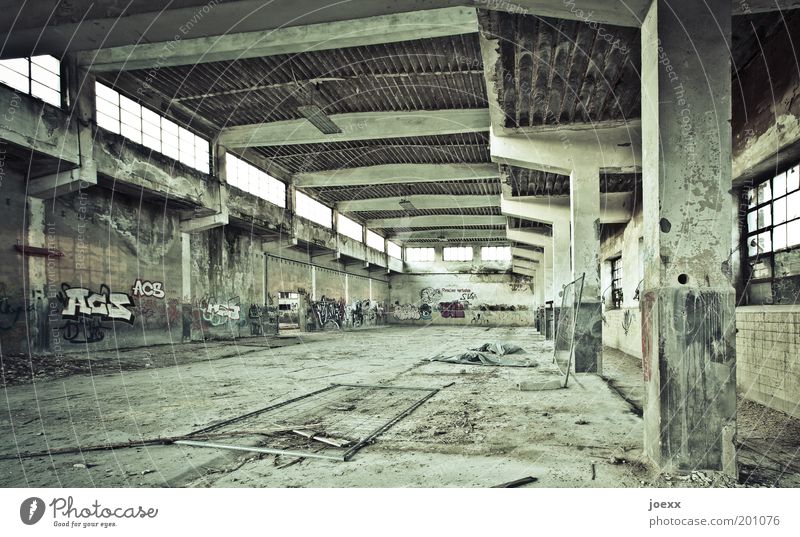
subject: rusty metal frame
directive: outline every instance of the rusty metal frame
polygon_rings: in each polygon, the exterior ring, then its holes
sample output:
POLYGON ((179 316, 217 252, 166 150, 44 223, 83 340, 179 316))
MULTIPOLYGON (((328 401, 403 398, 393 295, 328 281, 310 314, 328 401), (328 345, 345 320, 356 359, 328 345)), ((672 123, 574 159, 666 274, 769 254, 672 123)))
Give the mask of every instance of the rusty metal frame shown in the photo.
POLYGON ((344 462, 351 460, 362 448, 372 443, 375 439, 412 413, 419 407, 439 392, 439 388, 426 388, 384 385, 332 384, 325 388, 244 414, 209 426, 185 435, 191 437, 212 431, 233 423, 283 407, 295 402, 315 396, 321 393, 340 388, 380 389, 389 390, 414 390, 427 393, 408 407, 397 414, 363 438, 343 453, 335 455, 301 450, 288 450, 255 446, 245 446, 189 439, 176 440, 173 444, 195 447, 199 447, 290 456, 300 458, 312 458, 344 462))

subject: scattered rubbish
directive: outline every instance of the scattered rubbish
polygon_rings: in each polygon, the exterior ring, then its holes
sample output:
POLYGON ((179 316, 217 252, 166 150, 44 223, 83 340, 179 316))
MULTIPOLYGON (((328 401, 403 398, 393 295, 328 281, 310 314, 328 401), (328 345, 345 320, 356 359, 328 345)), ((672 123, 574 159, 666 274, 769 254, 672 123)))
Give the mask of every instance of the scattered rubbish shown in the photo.
MULTIPOLYGON (((510 343, 502 342, 496 342, 492 343, 486 343, 478 347, 465 352, 449 356, 437 355, 429 359, 429 361, 464 364, 515 367, 537 367, 536 363, 529 359, 524 359, 503 358, 504 356, 512 354, 519 354, 525 352, 522 348, 510 343)), ((463 374, 467 370, 461 370, 463 374)))
POLYGON ((75 463, 77 464, 73 464, 73 468, 83 469, 87 469, 91 466, 90 465, 82 463, 75 463))
POLYGON ((596 462, 594 461, 592 461, 591 466, 591 480, 595 480, 596 478, 596 462))
POLYGON ((541 391, 561 389, 566 387, 566 378, 560 377, 561 378, 544 381, 522 381, 517 384, 518 389, 521 391, 541 391))
POLYGON ((533 483, 538 481, 538 478, 530 476, 528 476, 516 480, 496 485, 490 488, 515 488, 523 486, 527 484, 533 483))
POLYGON ((589 422, 583 419, 580 419, 574 422, 576 423, 574 424, 579 425, 585 425, 589 424, 589 422))
POLYGON ((443 386, 442 385, 442 389, 454 386, 455 384, 455 382, 451 382, 447 384, 443 386))
POLYGON ((154 472, 154 470, 150 469, 146 470, 144 470, 139 473, 142 475, 146 475, 154 472))
POLYGON ((355 410, 356 406, 352 404, 347 404, 349 405, 334 405, 327 407, 331 410, 336 411, 350 411, 355 410))

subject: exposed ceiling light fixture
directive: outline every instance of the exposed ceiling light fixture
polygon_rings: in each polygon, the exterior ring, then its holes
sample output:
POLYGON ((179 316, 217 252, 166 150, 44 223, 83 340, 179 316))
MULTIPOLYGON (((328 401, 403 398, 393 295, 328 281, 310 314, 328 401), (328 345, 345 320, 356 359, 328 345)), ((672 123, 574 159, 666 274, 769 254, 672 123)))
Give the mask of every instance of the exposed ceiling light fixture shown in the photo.
POLYGON ((416 210, 416 208, 410 200, 404 199, 399 200, 399 204, 403 209, 407 211, 416 210))
POLYGON ((298 112, 320 131, 324 134, 336 134, 342 132, 340 128, 326 115, 320 107, 314 104, 301 106, 297 107, 298 112))

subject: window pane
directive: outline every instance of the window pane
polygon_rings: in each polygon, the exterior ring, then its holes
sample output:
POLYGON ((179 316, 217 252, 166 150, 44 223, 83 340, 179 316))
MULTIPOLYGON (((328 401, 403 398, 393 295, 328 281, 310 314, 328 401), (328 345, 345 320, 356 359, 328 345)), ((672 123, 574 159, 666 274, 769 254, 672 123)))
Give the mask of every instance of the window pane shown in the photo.
POLYGON ((21 75, 26 79, 28 78, 29 71, 28 58, 15 58, 13 59, 0 60, 0 65, 7 70, 21 75))
POLYGON ((776 197, 783 196, 786 192, 786 173, 782 173, 773 178, 773 196, 776 197))
POLYGON ((343 215, 339 213, 337 223, 337 230, 338 232, 356 240, 362 242, 363 227, 359 224, 343 215))
POLYGON ((0 82, 7 85, 16 90, 26 93, 29 91, 29 81, 26 74, 19 73, 14 70, 7 68, 4 64, 5 61, 0 64, 0 82))
POLYGON ((756 206, 757 204, 757 196, 755 187, 748 189, 747 192, 748 208, 752 208, 756 206))
POLYGON ((796 220, 787 224, 787 246, 793 246, 800 245, 800 220, 796 220))
POLYGON ((112 118, 119 119, 119 108, 117 104, 108 101, 102 98, 98 98, 96 101, 96 109, 98 113, 102 113, 112 118))
POLYGON ((366 233, 367 237, 367 245, 372 248, 384 252, 385 250, 384 238, 378 234, 368 229, 366 233))
POLYGON ((32 56, 31 59, 32 67, 38 67, 49 71, 55 74, 60 74, 60 63, 58 59, 52 56, 48 55, 32 56))
POLYGON ((108 116, 98 111, 97 116, 97 125, 102 128, 114 133, 119 134, 120 130, 120 127, 118 118, 108 116))
POLYGON ((33 64, 31 67, 31 79, 50 89, 55 90, 60 92, 60 78, 58 74, 42 68, 33 64))
POLYGON ((787 215, 787 220, 791 220, 796 218, 800 218, 800 190, 788 195, 786 199, 787 209, 786 207, 787 215))
POLYGON ((95 83, 95 93, 97 98, 105 100, 118 106, 119 102, 119 94, 114 90, 104 85, 99 83, 95 83))
POLYGON ((388 255, 397 259, 402 259, 402 248, 397 244, 391 241, 387 241, 387 251, 388 255))
POLYGON ((776 226, 773 231, 773 235, 774 249, 779 250, 787 247, 786 224, 781 224, 783 225, 776 226))
POLYGON ((758 235, 758 242, 759 254, 771 253, 772 247, 770 235, 769 231, 762 233, 758 235))
POLYGON ((770 206, 768 205, 761 208, 757 210, 757 228, 760 229, 771 225, 771 215, 770 206))
POLYGON ((757 186, 758 203, 760 204, 772 199, 771 194, 770 181, 766 181, 757 186))
POLYGON ((61 107, 61 96, 59 91, 36 82, 31 82, 31 95, 37 98, 41 99, 47 103, 57 107, 61 107))
POLYGON ((125 137, 136 143, 142 143, 141 132, 138 128, 129 125, 124 122, 121 126, 120 134, 125 137))
POLYGON ((757 245, 758 243, 757 236, 754 235, 747 238, 748 252, 748 256, 751 257, 758 256, 759 252, 757 245))
POLYGON ((778 224, 782 223, 786 221, 786 197, 781 198, 773 202, 773 224, 778 224))
POLYGON ((800 164, 790 169, 787 173, 787 192, 791 192, 800 188, 800 164))

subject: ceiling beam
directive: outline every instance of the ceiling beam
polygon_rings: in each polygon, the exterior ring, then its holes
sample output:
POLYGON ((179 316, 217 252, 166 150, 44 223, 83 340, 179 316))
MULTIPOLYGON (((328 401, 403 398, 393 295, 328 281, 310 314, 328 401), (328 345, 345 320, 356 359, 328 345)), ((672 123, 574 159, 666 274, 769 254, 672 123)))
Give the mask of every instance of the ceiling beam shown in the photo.
POLYGON ((154 43, 142 43, 87 52, 81 55, 81 65, 95 71, 114 71, 158 68, 259 57, 298 53, 439 37, 478 32, 476 10, 466 7, 451 7, 426 11, 374 16, 361 19, 357 21, 345 20, 299 26, 281 27, 266 31, 243 32, 154 43))
POLYGON ((316 187, 378 185, 406 183, 416 183, 499 178, 499 169, 497 165, 492 163, 480 163, 478 164, 391 164, 315 172, 299 173, 294 176, 293 183, 298 187, 316 187))
MULTIPOLYGON (((184 0, 170 4, 174 9, 166 9, 163 0, 138 0, 123 7, 117 2, 41 0, 23 3, 13 0, 1 0, 0 8, 7 16, 0 23, 0 40, 5 43, 0 56, 5 58, 44 54, 61 55, 64 51, 93 50, 100 46, 115 47, 145 43, 167 43, 175 40, 176 31, 183 40, 238 33, 261 32, 287 27, 347 21, 356 21, 369 17, 461 6, 577 20, 589 20, 593 23, 634 27, 640 27, 650 0, 627 0, 623 3, 600 0, 524 0, 502 1, 472 0, 393 0, 389 3, 372 0, 353 0, 346 3, 333 2, 323 5, 314 0, 301 0, 266 3, 262 0, 230 0, 213 4, 207 0, 184 0)), ((800 0, 732 0, 732 14, 737 15, 800 8, 800 0)))
POLYGON ((440 195, 413 195, 401 197, 372 198, 346 201, 337 203, 336 207, 339 212, 348 212, 371 211, 445 209, 464 209, 469 208, 492 207, 500 205, 500 195, 448 195, 442 194, 440 195), (401 205, 401 201, 409 202, 401 205))
POLYGON ((475 225, 496 226, 505 225, 507 220, 505 216, 463 215, 427 215, 423 216, 417 216, 394 218, 373 219, 366 222, 368 228, 406 228, 429 227, 448 227, 471 226, 475 225))
POLYGON ((410 137, 441 135, 489 131, 489 115, 487 109, 456 109, 452 110, 376 112, 337 114, 329 117, 343 132, 325 135, 305 119, 236 126, 226 128, 221 131, 219 143, 230 148, 274 146, 410 137))
POLYGON ((517 247, 512 247, 512 254, 513 258, 522 258, 538 262, 542 260, 543 256, 543 252, 517 247))
POLYGON ((536 277, 536 272, 533 270, 519 266, 515 264, 512 267, 512 272, 522 275, 532 277, 536 277))
POLYGON ((543 248, 553 248, 553 238, 554 237, 530 230, 512 229, 506 229, 507 238, 511 241, 526 244, 543 248))
POLYGON ((458 229, 447 230, 423 231, 396 233, 390 239, 406 242, 413 242, 420 239, 441 239, 448 242, 457 242, 464 239, 494 239, 499 238, 504 239, 506 236, 506 229, 494 230, 480 230, 458 229))

